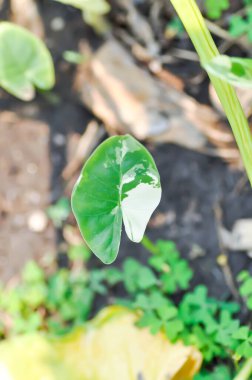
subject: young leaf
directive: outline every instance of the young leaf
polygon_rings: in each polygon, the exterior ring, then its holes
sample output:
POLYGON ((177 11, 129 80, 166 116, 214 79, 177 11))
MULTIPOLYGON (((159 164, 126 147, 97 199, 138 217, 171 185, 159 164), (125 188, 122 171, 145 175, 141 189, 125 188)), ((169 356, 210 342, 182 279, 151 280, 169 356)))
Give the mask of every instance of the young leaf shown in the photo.
POLYGON ((236 347, 236 352, 239 356, 247 358, 251 358, 252 356, 252 332, 250 331, 248 326, 243 326, 234 332, 232 337, 239 342, 237 349, 236 347))
MULTIPOLYGON (((249 6, 246 10, 246 16, 244 19, 243 17, 239 15, 235 15, 231 16, 230 20, 229 31, 232 37, 239 37, 247 34, 247 38, 250 43, 252 40, 252 32, 251 28, 252 24, 252 10, 249 6)), ((249 5, 249 3, 247 0, 247 5, 249 5)))
POLYGON ((24 101, 29 101, 35 96, 35 87, 36 87, 42 90, 48 90, 52 88, 55 83, 53 62, 50 54, 43 42, 27 30, 21 27, 8 22, 0 22, 0 54, 1 58, 0 63, 0 86, 13 95, 24 101))
POLYGON ((221 16, 223 11, 227 10, 230 6, 230 4, 229 0, 221 0, 215 1, 217 0, 205 0, 205 5, 207 13, 207 16, 212 19, 219 19, 221 16))
POLYGON ((206 64, 205 63, 204 67, 208 73, 214 75, 219 78, 224 80, 233 85, 237 87, 244 87, 242 88, 252 87, 252 59, 248 59, 236 57, 231 57, 223 55, 219 55, 206 64))
POLYGON ((130 135, 112 137, 108 139, 98 147, 86 163, 72 193, 72 207, 82 235, 91 249, 103 262, 108 264, 113 262, 117 256, 120 244, 122 221, 124 222, 127 235, 133 242, 141 242, 147 224, 151 215, 159 203, 161 196, 161 189, 159 175, 153 159, 149 152, 130 135))
POLYGON ((62 3, 68 5, 72 6, 81 10, 83 15, 83 19, 84 19, 86 23, 93 27, 93 28, 99 32, 103 32, 106 28, 106 24, 103 19, 102 17, 110 11, 110 6, 107 0, 55 0, 62 3))

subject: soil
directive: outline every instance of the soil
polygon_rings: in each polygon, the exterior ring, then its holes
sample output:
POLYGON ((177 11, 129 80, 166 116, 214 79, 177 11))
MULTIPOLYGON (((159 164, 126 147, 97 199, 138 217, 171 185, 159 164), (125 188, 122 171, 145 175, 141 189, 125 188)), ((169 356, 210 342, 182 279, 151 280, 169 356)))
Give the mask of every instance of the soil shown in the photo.
MULTIPOLYGON (((244 173, 234 171, 218 158, 213 158, 172 145, 161 145, 155 147, 149 146, 159 169, 163 187, 163 194, 161 203, 153 217, 147 230, 147 235, 154 241, 158 239, 171 239, 176 242, 184 257, 192 261, 192 266, 196 273, 196 282, 207 284, 211 294, 223 298, 230 298, 230 291, 222 270, 217 264, 216 259, 222 251, 218 237, 215 214, 214 210, 218 206, 223 210, 223 225, 230 230, 237 219, 252 217, 252 191, 248 183, 244 182, 244 173)), ((47 203, 54 202, 63 195, 65 185, 61 178, 61 173, 66 163, 68 138, 74 133, 83 133, 88 122, 93 117, 83 106, 71 87, 73 82, 75 67, 64 61, 61 54, 66 50, 77 50, 79 41, 87 38, 96 47, 102 42, 90 29, 83 25, 82 19, 78 11, 50 0, 44 0, 39 2, 41 14, 46 26, 46 42, 53 54, 57 76, 57 84, 51 95, 45 94, 39 94, 33 102, 26 104, 19 101, 1 91, 0 96, 0 111, 14 111, 21 118, 29 118, 46 124, 49 128, 49 136, 50 160, 51 166, 49 175, 50 191, 47 203), (51 27, 51 21, 56 17, 62 17, 66 25, 63 30, 53 31, 51 27)), ((23 242, 18 243, 26 245, 28 253, 24 253, 22 259, 18 265, 12 257, 0 271, 0 277, 5 279, 8 266, 8 277, 17 272, 17 267, 22 265, 30 256, 38 257, 38 247, 41 247, 41 233, 35 246, 27 246, 26 235, 23 234, 23 242)), ((117 262, 119 266, 124 257, 131 255, 138 257, 145 262, 147 253, 141 245, 133 244, 123 235, 119 258, 117 262)), ((252 262, 246 254, 241 252, 229 252, 228 255, 232 272, 235 274, 243 268, 252 270, 252 262)), ((206 87, 196 86, 190 91, 198 96, 206 93, 206 87)), ((16 239, 15 230, 10 228, 4 232, 9 239, 16 239)), ((197 73, 199 66, 186 65, 189 73, 197 73)), ((11 189, 16 184, 8 180, 7 186, 11 189)), ((34 135, 39 134, 34 121, 34 135)), ((3 17, 8 17, 8 10, 4 9, 3 17)), ((61 234, 59 230, 57 243, 61 242, 61 234)), ((13 150, 11 139, 18 137, 12 136, 8 143, 13 150)), ((48 158, 45 149, 43 158, 46 162, 48 158)), ((93 265, 102 265, 94 258, 93 265)), ((36 154, 40 155, 42 151, 38 149, 36 154)), ((41 189, 41 195, 48 190, 41 189)), ((1 150, 1 160, 5 158, 1 150)), ((5 252, 8 258, 9 253, 5 252)), ((201 97, 206 100, 206 96, 201 97)))

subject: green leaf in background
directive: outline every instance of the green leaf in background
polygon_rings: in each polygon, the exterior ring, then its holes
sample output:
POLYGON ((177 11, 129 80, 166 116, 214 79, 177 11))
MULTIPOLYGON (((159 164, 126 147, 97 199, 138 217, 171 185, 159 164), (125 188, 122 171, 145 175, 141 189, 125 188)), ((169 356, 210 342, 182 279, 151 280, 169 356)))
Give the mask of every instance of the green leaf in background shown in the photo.
POLYGON ((95 28, 99 33, 99 31, 101 32, 105 30, 106 26, 102 17, 110 11, 110 7, 109 3, 105 0, 55 0, 62 3, 64 3, 63 4, 72 6, 81 10, 83 14, 83 19, 84 19, 86 23, 95 28))
MULTIPOLYGON (((240 37, 244 35, 246 35, 249 42, 252 42, 252 28, 251 30, 252 22, 252 9, 248 7, 246 11, 246 16, 245 18, 240 15, 234 15, 230 17, 229 32, 231 36, 236 37, 240 37)), ((247 1, 245 5, 251 5, 251 1, 247 1)))
POLYGON ((231 84, 237 87, 241 87, 246 88, 252 87, 252 59, 241 58, 237 57, 230 57, 223 55, 221 55, 216 57, 208 63, 204 65, 204 67, 208 73, 226 81, 231 84))
POLYGON ((63 197, 58 200, 56 204, 52 205, 47 208, 47 213, 49 217, 53 222, 56 227, 61 227, 63 223, 68 217, 71 211, 70 203, 68 199, 69 198, 63 197))
POLYGON ((232 378, 231 373, 229 368, 223 365, 218 365, 220 366, 215 367, 213 371, 209 372, 203 372, 197 375, 196 374, 195 380, 232 380, 232 378))
POLYGON ((43 42, 29 31, 21 27, 8 22, 0 22, 0 86, 13 95, 22 100, 27 101, 31 100, 35 95, 35 88, 43 90, 48 90, 52 88, 55 82, 53 61, 49 52, 43 42))
POLYGON ((243 357, 248 358, 248 359, 252 357, 252 333, 249 328, 248 326, 244 326, 242 327, 241 327, 233 333, 233 339, 239 341, 239 344, 237 348, 236 347, 236 352, 239 356, 243 357))
POLYGON ((247 306, 249 310, 252 310, 252 277, 248 271, 243 271, 239 274, 238 279, 238 281, 241 282, 241 287, 240 285, 239 291, 242 297, 244 297, 246 300, 247 306))
POLYGON ((230 7, 230 1, 228 0, 217 0, 219 1, 213 0, 205 0, 205 6, 207 14, 208 17, 212 19, 218 19, 222 16, 222 12, 226 10, 230 7))
POLYGON ((72 193, 72 208, 82 234, 90 248, 103 262, 108 264, 113 262, 117 256, 119 248, 121 236, 122 220, 124 223, 127 235, 133 242, 141 242, 145 229, 151 215, 159 203, 161 196, 161 188, 159 174, 153 159, 149 152, 130 135, 112 137, 108 139, 99 146, 86 163, 72 193))

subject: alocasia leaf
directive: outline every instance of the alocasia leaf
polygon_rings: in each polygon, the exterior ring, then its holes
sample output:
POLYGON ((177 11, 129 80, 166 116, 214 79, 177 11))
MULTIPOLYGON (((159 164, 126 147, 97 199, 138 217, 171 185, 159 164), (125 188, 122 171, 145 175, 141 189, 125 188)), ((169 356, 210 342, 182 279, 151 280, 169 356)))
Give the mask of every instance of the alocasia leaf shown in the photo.
POLYGON ((48 90, 53 87, 55 80, 53 62, 50 54, 43 42, 29 31, 21 27, 8 22, 0 22, 0 86, 13 95, 24 101, 31 100, 35 94, 35 87, 44 90, 48 90))
POLYGON ((81 174, 74 188, 72 196, 72 207, 81 232, 85 240, 93 252, 105 263, 110 263, 114 261, 118 253, 121 235, 122 221, 124 222, 127 235, 133 242, 141 242, 147 224, 151 215, 159 203, 161 196, 161 188, 159 174, 153 159, 149 152, 130 135, 111 137, 100 145, 85 164, 81 174))
POLYGON ((217 56, 209 62, 204 65, 205 70, 209 73, 219 78, 224 80, 233 85, 237 87, 241 87, 245 88, 252 87, 252 59, 241 58, 237 57, 231 57, 223 55, 217 56))

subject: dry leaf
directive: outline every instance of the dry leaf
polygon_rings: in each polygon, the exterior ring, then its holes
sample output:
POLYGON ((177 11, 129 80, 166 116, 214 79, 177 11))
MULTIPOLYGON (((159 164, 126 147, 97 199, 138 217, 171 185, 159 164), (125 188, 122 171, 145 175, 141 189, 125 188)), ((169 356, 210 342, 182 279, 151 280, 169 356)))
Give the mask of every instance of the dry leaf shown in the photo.
POLYGON ((186 347, 181 343, 171 344, 163 334, 151 335, 148 329, 140 329, 135 326, 136 314, 124 308, 113 306, 105 309, 93 320, 67 336, 55 339, 50 339, 39 333, 33 335, 14 338, 0 344, 0 376, 1 380, 94 380, 135 380, 139 379, 148 380, 191 380, 201 367, 202 355, 193 347, 186 347))
POLYGON ((179 81, 174 81, 174 76, 165 74, 165 79, 161 70, 152 67, 152 71, 156 70, 162 81, 154 77, 147 71, 137 65, 128 51, 124 49, 121 44, 113 39, 105 43, 86 64, 80 65, 76 76, 75 87, 80 94, 83 102, 96 116, 104 122, 106 128, 110 134, 121 134, 130 133, 138 139, 158 143, 174 143, 196 151, 216 156, 220 156, 237 167, 241 167, 241 161, 231 130, 221 122, 219 114, 208 106, 199 103, 183 91, 179 81), (215 148, 209 148, 208 141, 213 144, 215 148))

